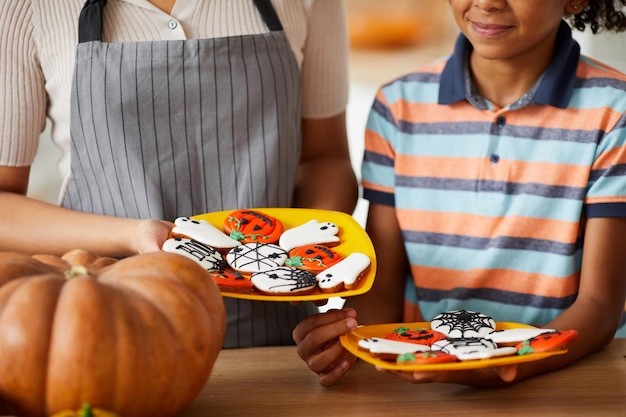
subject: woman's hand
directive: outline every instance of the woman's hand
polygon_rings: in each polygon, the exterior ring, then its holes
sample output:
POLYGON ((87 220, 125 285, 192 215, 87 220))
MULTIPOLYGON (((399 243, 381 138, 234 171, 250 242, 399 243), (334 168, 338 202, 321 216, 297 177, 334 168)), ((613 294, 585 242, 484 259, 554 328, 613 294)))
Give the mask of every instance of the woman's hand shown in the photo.
POLYGON ((302 321, 293 331, 293 338, 297 345, 297 353, 306 363, 311 370, 317 374, 320 385, 329 386, 337 382, 352 366, 356 362, 356 358, 342 347, 338 337, 357 328, 356 313, 354 309, 347 308, 340 310, 331 310, 325 313, 317 314, 302 321))
POLYGON ((134 246, 137 254, 160 251, 164 242, 168 239, 169 233, 174 226, 171 222, 149 219, 145 220, 140 220, 137 224, 134 239, 134 246))

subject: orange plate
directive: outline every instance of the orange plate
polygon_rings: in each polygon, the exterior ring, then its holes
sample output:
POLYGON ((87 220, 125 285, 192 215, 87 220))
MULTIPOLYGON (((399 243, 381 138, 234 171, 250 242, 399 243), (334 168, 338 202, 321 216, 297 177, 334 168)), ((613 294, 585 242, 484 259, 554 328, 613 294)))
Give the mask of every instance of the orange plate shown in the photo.
MULTIPOLYGON (((222 291, 222 295, 226 297, 255 300, 272 301, 304 301, 321 300, 333 297, 340 297, 344 298, 365 293, 371 289, 376 271, 376 258, 372 243, 365 231, 353 217, 342 212, 313 209, 279 208, 259 208, 253 209, 274 217, 282 222, 286 230, 300 225, 314 219, 320 222, 331 222, 336 224, 339 229, 338 236, 341 243, 331 248, 345 258, 353 252, 360 252, 368 256, 371 262, 367 273, 361 277, 354 289, 328 293, 323 293, 317 289, 306 295, 267 295, 252 291, 248 293, 239 293, 222 291)), ((224 219, 235 210, 229 210, 190 216, 197 220, 205 220, 222 231, 224 219)))
MULTIPOLYGON (((385 369, 392 370, 417 372, 428 371, 448 371, 473 369, 506 365, 540 360, 553 355, 564 354, 567 350, 498 357, 491 359, 473 360, 434 364, 398 364, 394 361, 386 361, 374 357, 367 352, 360 350, 358 346, 359 340, 372 337, 384 337, 398 327, 421 328, 430 328, 430 322, 418 322, 414 323, 397 323, 362 326, 351 332, 341 336, 340 341, 346 349, 359 358, 371 364, 385 369)), ((517 328, 532 328, 533 326, 519 323, 505 322, 496 322, 496 330, 501 330, 517 328)))

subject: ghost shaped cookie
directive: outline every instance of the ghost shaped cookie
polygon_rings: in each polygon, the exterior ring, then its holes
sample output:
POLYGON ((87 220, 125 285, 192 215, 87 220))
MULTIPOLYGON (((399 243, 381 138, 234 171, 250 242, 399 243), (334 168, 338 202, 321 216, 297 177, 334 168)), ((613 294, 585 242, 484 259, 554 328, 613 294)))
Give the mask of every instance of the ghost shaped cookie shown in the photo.
POLYGON ((349 290, 356 287, 360 278, 369 267, 371 262, 369 257, 363 253, 353 252, 344 259, 327 269, 316 275, 318 286, 322 292, 335 292, 343 289, 349 290))
POLYGON ((284 231, 280 237, 278 245, 288 252, 297 247, 302 246, 316 244, 322 244, 328 246, 332 246, 338 244, 340 240, 337 234, 339 229, 337 225, 331 222, 323 222, 321 223, 316 220, 312 220, 284 231))
POLYGON ((205 220, 197 220, 186 217, 180 217, 175 220, 175 226, 170 233, 172 237, 180 237, 192 239, 206 245, 221 251, 228 250, 242 243, 231 238, 222 231, 205 220))

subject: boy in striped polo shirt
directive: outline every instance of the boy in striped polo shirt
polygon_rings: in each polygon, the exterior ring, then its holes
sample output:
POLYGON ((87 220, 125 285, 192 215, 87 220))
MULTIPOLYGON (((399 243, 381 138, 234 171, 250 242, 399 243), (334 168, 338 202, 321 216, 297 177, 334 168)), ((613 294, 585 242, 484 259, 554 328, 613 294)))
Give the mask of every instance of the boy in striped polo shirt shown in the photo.
POLYGON ((377 252, 379 270, 371 292, 346 302, 346 308, 303 321, 293 333, 300 353, 323 385, 331 385, 346 372, 355 360, 337 344, 327 343, 358 324, 428 321, 441 312, 462 309, 483 312, 498 321, 520 322, 552 328, 578 330, 579 339, 566 354, 541 362, 462 373, 401 373, 403 377, 414 382, 438 381, 493 386, 506 384, 567 365, 603 347, 616 335, 625 337, 626 250, 626 75, 580 55, 580 49, 563 18, 568 18, 574 27, 626 31, 623 1, 603 0, 451 0, 452 11, 461 32, 452 56, 394 80, 380 88, 367 123, 363 175, 364 196, 370 203, 367 227, 377 252))

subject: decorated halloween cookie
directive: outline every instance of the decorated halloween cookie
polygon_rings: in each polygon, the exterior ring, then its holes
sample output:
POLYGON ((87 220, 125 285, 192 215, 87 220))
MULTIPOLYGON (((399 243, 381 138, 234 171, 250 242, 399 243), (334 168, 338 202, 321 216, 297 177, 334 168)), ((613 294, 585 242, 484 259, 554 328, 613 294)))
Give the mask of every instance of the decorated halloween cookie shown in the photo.
POLYGON ((482 313, 464 310, 455 310, 453 311, 445 312, 435 316, 431 322, 431 329, 441 332, 448 338, 478 338, 483 337, 491 333, 495 330, 495 323, 494 319, 482 313))
POLYGON ((407 353, 399 355, 396 359, 396 363, 403 365, 430 364, 455 362, 459 360, 456 356, 439 351, 432 351, 428 350, 430 351, 411 353, 407 353))
POLYGON ((231 270, 208 270, 209 275, 216 283, 221 290, 238 293, 247 293, 251 291, 253 287, 252 282, 237 271, 231 270))
POLYGON ((276 268, 284 264, 288 256, 287 252, 278 246, 273 244, 255 243, 246 243, 231 249, 226 255, 226 261, 232 268, 241 273, 248 274, 265 271, 276 268))
POLYGON ((338 244, 340 240, 337 235, 338 231, 338 226, 331 222, 319 222, 314 219, 301 225, 287 230, 282 233, 279 240, 279 246, 288 251, 300 246, 315 244, 323 244, 326 246, 330 246, 338 244))
POLYGON ((205 245, 192 239, 184 238, 172 238, 163 243, 162 250, 164 251, 179 254, 195 261, 208 271, 213 270, 223 270, 227 266, 221 254, 215 249, 205 245))
POLYGON ((175 226, 171 231, 171 237, 180 237, 192 239, 206 245, 221 251, 230 249, 241 244, 240 242, 231 238, 223 232, 205 220, 195 220, 188 217, 180 217, 175 220, 175 226))
POLYGON ((394 340, 403 342, 420 344, 429 346, 438 341, 445 339, 445 335, 443 333, 430 329, 420 328, 422 329, 411 329, 407 327, 398 327, 384 337, 389 340, 394 340))
POLYGON ((514 328, 516 329, 497 330, 485 336, 485 338, 490 340, 501 346, 506 346, 510 345, 514 346, 519 343, 537 336, 544 333, 553 332, 555 331, 551 329, 535 328, 514 328))
POLYGON ((299 269, 284 266, 261 272, 253 273, 250 279, 255 288, 261 292, 273 295, 286 294, 284 295, 303 294, 308 293, 316 287, 317 283, 315 276, 309 272, 299 269))
POLYGON ((429 346, 397 341, 376 337, 372 337, 359 340, 358 345, 359 349, 369 352, 373 356, 383 360, 390 360, 395 361, 398 355, 409 353, 424 352, 430 351, 429 346))
POLYGON ((295 248, 289 252, 289 257, 285 263, 285 265, 302 269, 315 273, 319 273, 341 261, 344 258, 339 254, 330 248, 322 245, 307 245, 295 248))
POLYGON ((341 290, 342 288, 351 289, 355 287, 359 279, 370 265, 370 259, 367 255, 357 252, 353 252, 345 258, 317 275, 318 287, 324 292, 335 292, 341 290))
POLYGON ((513 355, 517 350, 513 347, 505 347, 499 348, 495 343, 483 338, 471 338, 469 339, 447 339, 436 342, 431 347, 433 351, 441 351, 448 354, 456 356, 460 360, 471 360, 486 359, 499 356, 513 355))
POLYGON ((227 216, 224 221, 224 231, 233 239, 245 243, 250 243, 254 242, 261 243, 276 243, 279 239, 284 229, 283 224, 278 219, 256 210, 244 209, 246 210, 238 210, 233 212, 227 216))
POLYGON ((579 334, 574 330, 566 330, 560 331, 556 330, 550 332, 544 333, 522 342, 516 346, 519 355, 520 354, 537 353, 564 350, 568 345, 577 340, 579 334))

